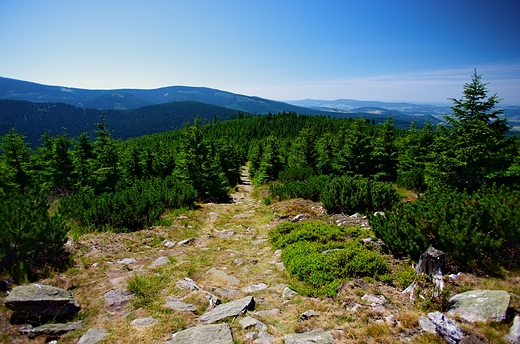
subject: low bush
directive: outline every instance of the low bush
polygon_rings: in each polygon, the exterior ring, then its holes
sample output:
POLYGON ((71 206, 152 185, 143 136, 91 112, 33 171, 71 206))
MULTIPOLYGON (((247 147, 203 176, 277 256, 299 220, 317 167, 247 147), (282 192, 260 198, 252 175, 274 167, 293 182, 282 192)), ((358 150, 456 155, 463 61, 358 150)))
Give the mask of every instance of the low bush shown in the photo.
POLYGON ((64 250, 64 245, 67 239, 67 233, 69 229, 64 220, 58 215, 51 216, 48 211, 47 196, 43 191, 33 190, 23 194, 18 192, 12 194, 8 197, 0 199, 0 222, 2 226, 0 230, 0 269, 8 272, 17 283, 36 280, 42 272, 49 269, 62 268, 68 261, 67 256, 64 250))
POLYGON ((424 250, 431 246, 446 252, 449 260, 460 268, 478 271, 482 269, 491 273, 497 273, 497 265, 507 268, 518 266, 520 245, 520 191, 514 191, 504 187, 484 187, 473 193, 461 192, 454 190, 437 190, 429 191, 412 203, 397 205, 384 216, 370 216, 369 220, 376 235, 384 240, 390 251, 397 255, 405 255, 416 260, 424 250))
POLYGON ((377 252, 369 250, 361 244, 360 239, 371 236, 371 232, 358 227, 352 228, 347 228, 315 222, 291 223, 286 222, 279 225, 269 233, 270 240, 273 247, 282 249, 282 259, 288 272, 305 283, 306 287, 298 291, 310 296, 323 295, 331 297, 336 296, 338 288, 342 281, 352 278, 370 277, 377 279, 381 276, 387 276, 390 270, 383 256, 377 252))
POLYGON ((310 167, 302 167, 296 166, 298 167, 287 167, 279 173, 278 179, 283 183, 290 181, 305 181, 314 175, 314 170, 310 167))
POLYGON ((325 209, 330 213, 342 213, 351 214, 357 212, 363 213, 387 210, 400 201, 400 199, 392 185, 388 183, 373 181, 369 179, 358 177, 343 176, 337 177, 332 180, 326 185, 321 194, 321 200, 325 209))
POLYGON ((330 181, 332 177, 324 175, 314 176, 310 177, 305 181, 286 181, 282 183, 275 183, 270 185, 269 188, 271 195, 279 200, 284 200, 298 198, 302 198, 314 201, 319 201, 321 196, 321 192, 330 181))
POLYGON ((165 179, 156 178, 135 181, 130 187, 119 183, 114 193, 105 193, 97 196, 91 191, 83 191, 63 200, 60 205, 60 212, 77 222, 80 226, 92 228, 99 230, 108 226, 118 230, 139 230, 151 225, 168 209, 179 208, 192 205, 196 198, 196 191, 189 185, 171 178, 165 179))

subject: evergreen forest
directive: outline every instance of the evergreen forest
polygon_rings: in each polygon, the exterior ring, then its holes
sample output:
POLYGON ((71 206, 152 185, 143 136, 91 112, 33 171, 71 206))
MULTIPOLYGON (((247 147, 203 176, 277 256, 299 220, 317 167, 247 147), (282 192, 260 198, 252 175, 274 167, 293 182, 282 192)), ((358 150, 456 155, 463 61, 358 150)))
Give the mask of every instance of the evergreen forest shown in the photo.
POLYGON ((42 133, 41 145, 33 149, 24 135, 14 128, 0 140, 0 267, 16 281, 34 281, 44 270, 66 264, 63 248, 70 233, 87 233, 103 231, 129 232, 154 226, 166 210, 195 207, 198 202, 226 202, 230 191, 240 182, 241 166, 247 164, 253 185, 268 187, 269 193, 264 199, 265 204, 292 198, 302 198, 321 202, 328 213, 367 214, 374 233, 386 243, 386 249, 395 256, 416 259, 429 246, 445 251, 452 263, 462 270, 491 272, 518 267, 520 243, 520 151, 518 137, 508 135, 508 124, 497 108, 499 96, 490 94, 477 72, 471 81, 464 85, 462 98, 453 100, 452 112, 441 125, 426 124, 420 127, 413 122, 408 129, 399 129, 390 117, 383 123, 377 124, 361 117, 345 119, 287 113, 256 115, 239 113, 227 121, 204 122, 197 118, 182 129, 123 140, 114 139, 113 128, 101 117, 93 136, 85 132, 73 138, 66 132, 56 135, 42 133), (403 200, 403 194, 416 196, 403 200))

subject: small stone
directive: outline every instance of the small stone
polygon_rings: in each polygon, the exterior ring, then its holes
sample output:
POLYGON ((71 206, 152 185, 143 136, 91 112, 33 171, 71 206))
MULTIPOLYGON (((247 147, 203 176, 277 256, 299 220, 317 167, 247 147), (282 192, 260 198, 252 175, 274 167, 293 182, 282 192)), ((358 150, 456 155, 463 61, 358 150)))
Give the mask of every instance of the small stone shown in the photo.
POLYGON ((259 283, 246 287, 242 288, 242 291, 245 293, 250 293, 262 290, 268 288, 268 286, 264 283, 259 283))
POLYGON ((201 288, 197 286, 197 285, 192 279, 188 278, 184 278, 176 283, 176 286, 182 289, 185 289, 190 291, 201 290, 201 288))
POLYGON ((91 328, 81 337, 77 344, 95 344, 104 339, 110 334, 103 329, 95 329, 91 328))
POLYGON ((298 293, 287 287, 283 290, 282 295, 282 297, 285 298, 289 298, 294 296, 298 294, 298 293))
POLYGON ((149 326, 153 325, 157 323, 157 321, 155 318, 151 317, 147 317, 145 318, 141 318, 133 320, 131 323, 132 326, 143 327, 149 326))
POLYGON ((382 295, 376 296, 365 294, 361 299, 366 302, 370 303, 370 304, 372 307, 381 306, 385 305, 387 302, 384 296, 382 295))
POLYGON ((246 316, 246 317, 240 320, 239 321, 239 322, 243 329, 247 330, 252 328, 253 327, 260 331, 264 331, 267 330, 267 326, 263 323, 256 319, 250 316, 246 316))
POLYGON ((171 248, 175 246, 176 244, 176 242, 174 241, 164 240, 162 243, 164 247, 169 248, 171 248))
POLYGON ((510 329, 509 333, 503 337, 504 341, 505 341, 512 344, 520 344, 520 316, 516 315, 514 319, 512 327, 510 329))
POLYGON ((193 304, 185 303, 181 301, 177 300, 168 300, 165 305, 165 307, 172 309, 179 312, 196 312, 196 310, 193 304))
POLYGON ((276 257, 280 257, 282 253, 282 250, 281 249, 277 249, 274 253, 273 256, 276 257))
POLYGON ((192 238, 185 239, 181 241, 178 242, 178 245, 186 245, 194 242, 195 240, 196 239, 192 237, 192 238))
POLYGON ((460 342, 463 337, 462 331, 455 321, 447 317, 443 314, 439 312, 432 312, 427 315, 428 319, 435 325, 438 333, 450 344, 456 344, 460 342))
POLYGON ((115 263, 119 264, 123 264, 128 265, 132 264, 137 263, 137 260, 133 258, 124 258, 126 259, 119 260, 115 263))
POLYGON ((307 310, 299 316, 298 321, 300 322, 305 321, 311 318, 311 317, 315 317, 320 316, 320 313, 317 312, 313 310, 307 310))
POLYGON ((303 214, 300 214, 296 215, 293 219, 292 217, 291 222, 300 222, 306 219, 307 217, 308 219, 308 215, 303 214))
POLYGON ((153 269, 153 268, 164 265, 170 262, 169 258, 162 256, 164 257, 159 257, 151 264, 149 268, 153 269))

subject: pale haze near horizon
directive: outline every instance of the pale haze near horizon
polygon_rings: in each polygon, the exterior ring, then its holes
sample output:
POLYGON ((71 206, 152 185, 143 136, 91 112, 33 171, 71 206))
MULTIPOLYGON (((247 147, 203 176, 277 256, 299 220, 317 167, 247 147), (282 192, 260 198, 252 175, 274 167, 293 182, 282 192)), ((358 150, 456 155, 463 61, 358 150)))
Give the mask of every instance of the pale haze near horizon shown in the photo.
POLYGON ((200 86, 277 100, 322 99, 330 100, 346 98, 362 100, 401 101, 437 104, 449 104, 448 98, 460 98, 464 84, 470 81, 475 68, 492 95, 497 93, 503 104, 520 104, 520 0, 474 1, 420 1, 397 0, 392 2, 371 0, 367 1, 155 1, 12 1, 0 0, 0 76, 45 84, 79 88, 102 89, 134 88, 149 89, 175 85, 200 86))

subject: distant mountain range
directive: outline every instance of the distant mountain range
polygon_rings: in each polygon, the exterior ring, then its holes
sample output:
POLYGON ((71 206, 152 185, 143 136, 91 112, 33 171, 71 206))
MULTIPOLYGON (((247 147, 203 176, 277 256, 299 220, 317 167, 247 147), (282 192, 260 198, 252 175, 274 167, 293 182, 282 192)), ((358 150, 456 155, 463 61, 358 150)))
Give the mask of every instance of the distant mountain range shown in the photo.
MULTIPOLYGON (((360 116, 381 123, 391 115, 397 127, 407 128, 413 119, 420 126, 427 122, 438 124, 444 115, 451 113, 450 107, 404 103, 394 103, 345 99, 331 101, 323 100, 305 100, 282 102, 251 96, 247 96, 204 87, 172 86, 149 90, 137 89, 94 90, 45 85, 24 81, 0 77, 0 135, 4 135, 13 127, 27 136, 32 145, 37 145, 41 134, 45 131, 50 131, 51 135, 66 132, 71 136, 76 136, 82 131, 93 132, 96 123, 100 122, 102 109, 109 127, 114 131, 114 136, 121 139, 181 128, 183 124, 190 122, 197 116, 203 120, 211 121, 217 118, 226 120, 238 112, 257 114, 288 112, 310 115, 320 115, 343 118, 360 116)), ((508 107, 506 112, 511 125, 520 127, 520 107, 508 107)))

